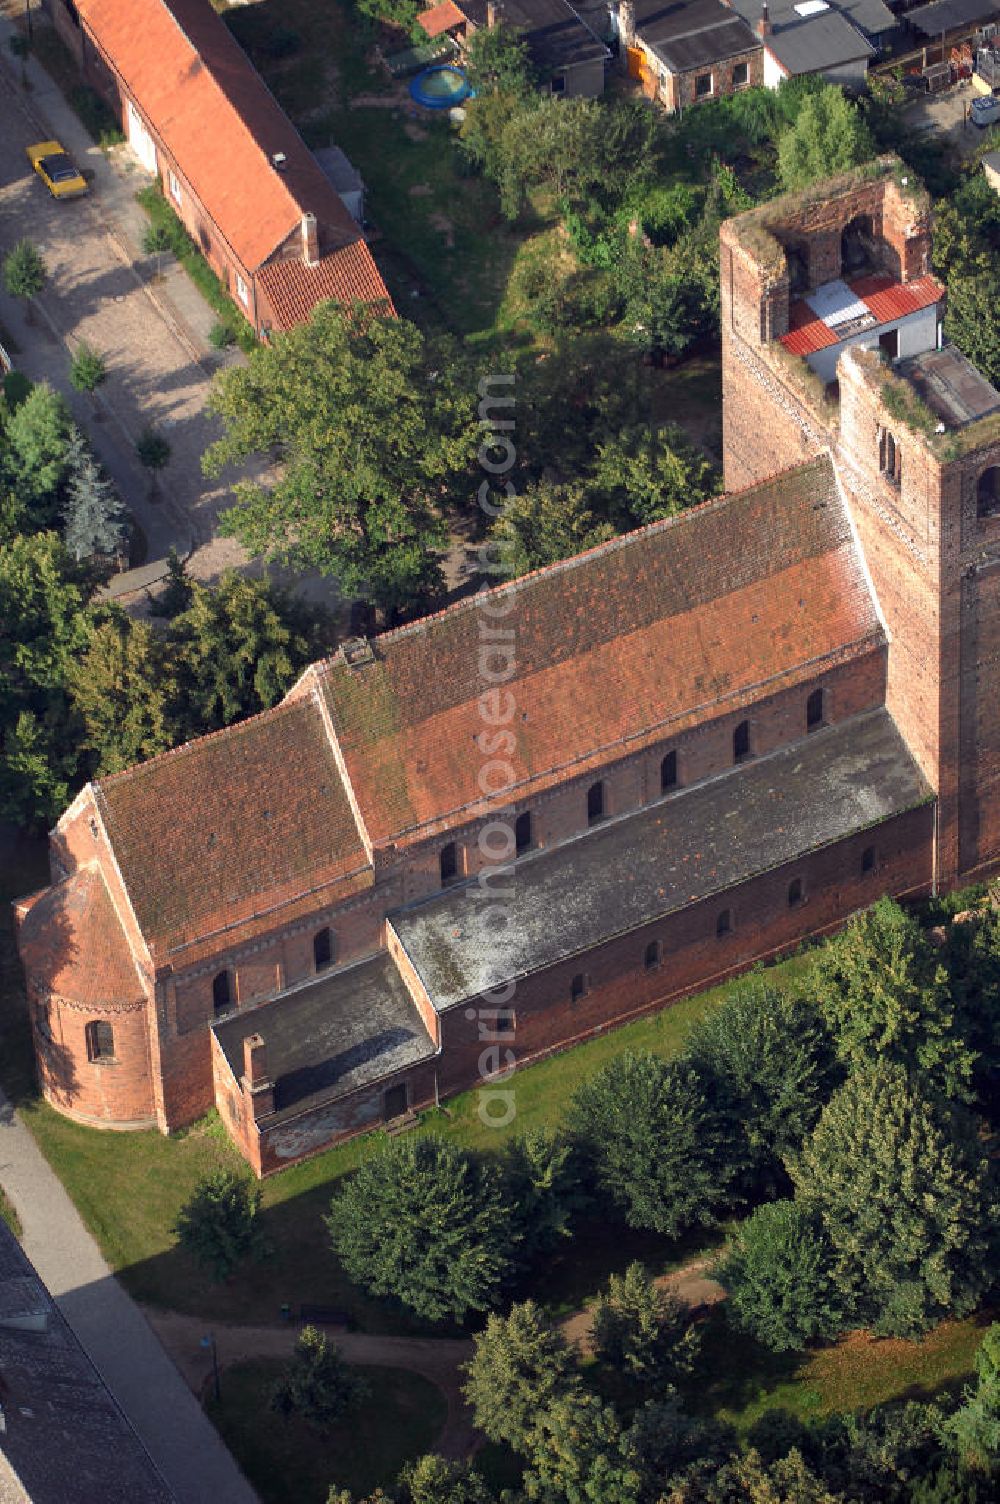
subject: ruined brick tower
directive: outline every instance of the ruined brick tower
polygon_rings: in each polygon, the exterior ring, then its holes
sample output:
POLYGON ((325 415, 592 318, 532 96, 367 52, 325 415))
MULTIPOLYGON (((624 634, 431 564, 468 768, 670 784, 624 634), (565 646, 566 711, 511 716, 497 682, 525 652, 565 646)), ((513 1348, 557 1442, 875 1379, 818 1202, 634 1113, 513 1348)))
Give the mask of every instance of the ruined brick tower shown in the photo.
POLYGON ((939 801, 935 877, 942 887, 969 881, 1000 863, 1000 394, 942 337, 943 289, 929 273, 930 216, 928 199, 893 158, 727 221, 721 236, 725 477, 727 489, 744 485, 829 450, 889 633, 887 705, 939 801))

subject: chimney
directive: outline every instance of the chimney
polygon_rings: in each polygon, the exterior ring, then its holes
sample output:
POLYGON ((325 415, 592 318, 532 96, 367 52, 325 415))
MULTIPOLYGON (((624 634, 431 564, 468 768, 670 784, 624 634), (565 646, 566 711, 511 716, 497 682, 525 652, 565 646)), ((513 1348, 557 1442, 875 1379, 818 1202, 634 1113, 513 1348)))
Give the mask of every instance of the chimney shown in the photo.
POLYGON ((318 240, 318 230, 316 216, 312 213, 305 213, 302 217, 301 225, 303 260, 307 266, 316 266, 320 260, 318 240))
POLYGON ((623 62, 627 62, 625 55, 627 49, 633 47, 635 42, 635 15, 634 0, 620 0, 618 8, 618 28, 620 45, 623 62))
POLYGON ((762 0, 761 16, 756 25, 755 29, 759 38, 763 39, 771 34, 771 25, 769 17, 767 0, 762 0))
POLYGON ((252 1033, 244 1039, 244 1072, 242 1083, 244 1093, 250 1100, 252 1114, 255 1120, 274 1112, 274 1089, 268 1073, 267 1056, 265 1041, 259 1033, 252 1033))

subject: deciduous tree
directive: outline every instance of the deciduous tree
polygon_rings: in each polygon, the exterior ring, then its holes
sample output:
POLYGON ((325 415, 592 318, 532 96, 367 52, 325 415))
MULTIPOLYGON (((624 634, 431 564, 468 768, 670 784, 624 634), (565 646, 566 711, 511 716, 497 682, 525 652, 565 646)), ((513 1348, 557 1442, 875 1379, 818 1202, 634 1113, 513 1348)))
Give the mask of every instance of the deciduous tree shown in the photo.
POLYGON ((461 1320, 470 1312, 490 1308, 512 1264, 512 1232, 498 1174, 490 1164, 475 1160, 442 1138, 393 1139, 381 1154, 365 1163, 334 1198, 326 1222, 333 1247, 350 1278, 375 1295, 392 1297, 431 1321, 461 1320))
POLYGON ((726 1131, 696 1070, 684 1060, 665 1061, 652 1054, 618 1056, 578 1089, 572 1105, 570 1121, 592 1159, 597 1184, 612 1203, 618 1206, 630 1226, 654 1230, 674 1238, 689 1227, 711 1225, 728 1200, 731 1175, 726 1131))
POLYGON ((772 1351, 798 1351, 817 1338, 826 1339, 836 1334, 844 1322, 844 1305, 832 1277, 833 1252, 815 1212, 798 1202, 783 1200, 762 1206, 738 1227, 719 1269, 719 1278, 728 1291, 727 1316, 772 1351))
POLYGON ((465 494, 479 438, 475 423, 475 382, 460 372, 452 346, 428 338, 406 320, 379 316, 378 309, 345 310, 321 303, 308 322, 253 352, 247 365, 219 374, 211 403, 226 432, 204 457, 207 473, 217 476, 226 465, 255 455, 278 462, 273 482, 238 482, 236 505, 224 515, 224 527, 253 553, 336 575, 345 593, 362 593, 389 614, 426 605, 441 589, 440 552, 446 540, 442 508, 465 494))
POLYGON ((235 1171, 221 1169, 209 1173, 199 1181, 192 1195, 180 1210, 174 1229, 181 1245, 214 1280, 224 1281, 246 1258, 262 1256, 265 1247, 258 1219, 262 1196, 261 1188, 246 1175, 235 1171))

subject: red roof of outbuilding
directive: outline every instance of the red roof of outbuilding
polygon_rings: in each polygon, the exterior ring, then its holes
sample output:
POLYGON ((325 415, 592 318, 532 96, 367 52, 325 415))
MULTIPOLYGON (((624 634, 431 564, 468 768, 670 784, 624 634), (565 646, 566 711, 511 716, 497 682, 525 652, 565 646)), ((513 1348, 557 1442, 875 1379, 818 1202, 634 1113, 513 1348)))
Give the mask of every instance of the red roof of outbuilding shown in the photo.
MULTIPOLYGON (((868 309, 878 325, 894 322, 938 302, 944 296, 945 288, 930 274, 903 284, 884 274, 872 274, 849 281, 846 285, 868 309)), ((791 354, 803 357, 840 343, 842 337, 819 317, 804 299, 798 299, 789 308, 789 332, 781 337, 781 343, 791 354)))
POLYGON ((429 37, 434 38, 448 31, 454 26, 465 24, 467 18, 452 0, 442 0, 442 3, 435 5, 417 16, 417 20, 429 37))
POLYGON ((373 296, 388 296, 360 231, 296 130, 208 0, 145 0, 141 6, 120 0, 79 0, 78 10, 88 30, 114 66, 140 112, 176 160, 193 191, 240 263, 254 274, 300 225, 304 212, 316 214, 321 252, 331 260, 346 248, 352 250, 342 278, 347 286, 357 280, 363 265, 365 284, 379 289, 373 296), (284 168, 278 172, 271 158, 283 152, 284 168))
POLYGON ((391 312, 395 312, 387 291, 364 242, 359 241, 310 266, 296 259, 275 260, 264 266, 258 274, 258 282, 268 297, 274 311, 274 327, 278 330, 287 330, 304 321, 317 303, 330 300, 343 304, 385 302, 391 312))

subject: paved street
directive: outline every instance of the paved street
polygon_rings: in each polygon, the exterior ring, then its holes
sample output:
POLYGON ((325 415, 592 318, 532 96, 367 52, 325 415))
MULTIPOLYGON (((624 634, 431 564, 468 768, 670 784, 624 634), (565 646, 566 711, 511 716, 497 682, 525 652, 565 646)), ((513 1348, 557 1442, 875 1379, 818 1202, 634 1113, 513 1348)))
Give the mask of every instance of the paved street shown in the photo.
POLYGON ((25 93, 7 44, 9 24, 0 16, 0 252, 26 235, 40 247, 51 275, 33 324, 28 324, 21 304, 0 292, 0 320, 20 346, 16 364, 33 380, 45 379, 67 396, 75 414, 147 535, 149 559, 161 558, 172 544, 184 553, 194 544, 193 573, 214 579, 223 567, 246 562, 241 549, 227 540, 213 539, 218 511, 227 501, 227 488, 204 481, 199 460, 214 431, 203 410, 213 370, 220 360, 206 340, 215 315, 168 255, 162 280, 155 280, 156 266, 140 252, 145 219, 133 196, 146 179, 125 148, 115 149, 110 160, 90 142, 73 112, 33 59, 29 63, 30 90, 25 93), (28 168, 24 147, 54 134, 94 180, 89 198, 60 204, 52 200, 28 168), (70 353, 80 339, 86 339, 109 360, 110 374, 95 400, 72 391, 68 377, 70 353), (161 500, 150 502, 148 477, 134 457, 134 438, 151 421, 168 437, 173 454, 159 486, 161 500))
POLYGON ((61 1311, 181 1504, 257 1504, 256 1496, 134 1302, 113 1277, 67 1195, 29 1133, 0 1092, 0 1181, 17 1211, 23 1227, 22 1245, 61 1311))

